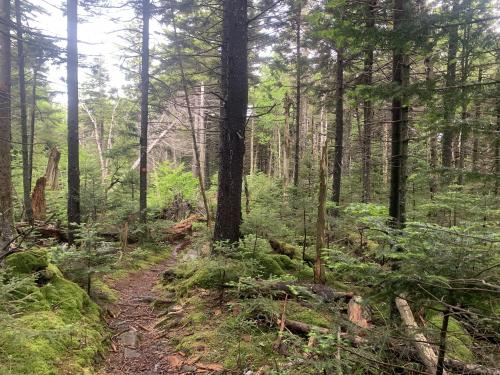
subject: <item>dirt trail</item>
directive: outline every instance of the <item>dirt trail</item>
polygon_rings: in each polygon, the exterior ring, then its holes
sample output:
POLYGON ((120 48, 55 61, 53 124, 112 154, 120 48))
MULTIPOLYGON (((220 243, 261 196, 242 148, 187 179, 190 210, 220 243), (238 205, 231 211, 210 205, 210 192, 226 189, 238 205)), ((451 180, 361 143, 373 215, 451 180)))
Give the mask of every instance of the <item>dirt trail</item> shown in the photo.
POLYGON ((113 332, 112 347, 105 361, 101 375, 164 374, 181 374, 190 373, 179 369, 172 368, 169 364, 167 357, 174 352, 168 345, 166 332, 155 327, 159 319, 157 313, 152 309, 151 304, 159 296, 154 293, 153 289, 160 279, 163 272, 175 264, 178 251, 183 248, 184 244, 178 244, 169 259, 154 265, 149 269, 139 271, 117 282, 113 287, 119 293, 119 299, 116 303, 115 317, 108 321, 113 332))

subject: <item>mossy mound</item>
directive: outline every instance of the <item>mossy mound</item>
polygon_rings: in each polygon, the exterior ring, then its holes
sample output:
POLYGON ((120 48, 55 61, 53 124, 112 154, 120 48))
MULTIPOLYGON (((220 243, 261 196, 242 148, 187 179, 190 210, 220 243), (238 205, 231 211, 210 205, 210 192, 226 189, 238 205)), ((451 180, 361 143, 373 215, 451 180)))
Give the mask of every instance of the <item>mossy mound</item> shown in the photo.
POLYGON ((14 315, 0 311, 0 374, 17 375, 34 374, 38 375, 83 374, 86 368, 91 366, 97 354, 103 349, 104 329, 101 323, 99 308, 78 285, 64 278, 59 269, 47 261, 47 252, 35 250, 30 252, 16 254, 8 258, 7 264, 11 267, 7 272, 14 274, 23 274, 30 281, 19 295, 25 301, 19 304, 20 310, 14 315), (34 273, 43 273, 51 276, 41 285, 36 282, 36 278, 29 276, 34 273))
POLYGON ((48 258, 48 254, 46 250, 40 249, 25 251, 13 254, 6 258, 5 262, 6 266, 12 270, 16 274, 31 274, 45 270, 49 266, 48 258))

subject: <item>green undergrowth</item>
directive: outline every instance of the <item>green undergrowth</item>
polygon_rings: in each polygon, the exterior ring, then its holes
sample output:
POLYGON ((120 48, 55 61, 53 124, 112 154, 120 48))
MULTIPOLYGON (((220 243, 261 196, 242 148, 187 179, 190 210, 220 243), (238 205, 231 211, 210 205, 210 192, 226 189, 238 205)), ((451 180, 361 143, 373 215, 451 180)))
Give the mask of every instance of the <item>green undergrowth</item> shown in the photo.
POLYGON ((56 266, 48 262, 47 251, 37 249, 11 255, 6 260, 6 268, 0 271, 0 288, 3 292, 0 296, 0 374, 13 375, 35 374, 40 375, 77 374, 88 373, 97 356, 103 349, 103 341, 105 337, 105 330, 101 322, 99 308, 78 285, 66 279, 56 266))
MULTIPOLYGON (((175 269, 170 274, 163 287, 166 293, 175 296, 177 309, 183 311, 180 315, 176 313, 167 316, 161 325, 175 332, 170 335, 172 346, 190 357, 202 355, 202 361, 221 363, 226 368, 239 373, 249 370, 257 370, 267 368, 274 371, 285 368, 291 356, 303 357, 307 344, 307 337, 292 334, 285 330, 283 340, 287 353, 286 357, 274 347, 279 331, 278 323, 285 302, 258 295, 251 298, 240 298, 238 281, 243 278, 247 280, 311 280, 312 272, 311 268, 300 261, 287 256, 273 253, 267 241, 263 239, 248 236, 237 249, 215 248, 216 254, 202 258, 180 261, 175 269)), ((334 326, 334 314, 326 306, 310 305, 290 298, 286 303, 286 319, 295 320, 315 327, 330 328, 334 326)), ((315 374, 315 368, 308 363, 289 370, 285 373, 296 374, 315 374)))
MULTIPOLYGON (((290 277, 300 280, 311 281, 313 274, 312 268, 298 259, 293 259, 286 255, 278 254, 273 252, 267 240, 248 235, 237 248, 230 248, 222 246, 211 255, 179 263, 173 272, 173 279, 169 286, 173 292, 181 296, 185 295, 192 289, 197 287, 206 288, 219 288, 223 285, 235 283, 241 278, 247 277, 265 279, 276 277, 290 277)), ((330 274, 327 281, 333 286, 334 282, 330 274)))
MULTIPOLYGON (((282 312, 284 301, 276 301, 263 297, 245 300, 231 299, 220 305, 219 300, 219 294, 215 291, 210 291, 203 289, 191 290, 190 295, 178 299, 178 306, 182 307, 183 312, 180 319, 172 318, 167 318, 164 324, 171 330, 181 327, 175 334, 170 335, 171 345, 189 357, 201 356, 201 361, 221 363, 227 369, 240 373, 249 369, 256 370, 263 368, 278 369, 285 367, 290 358, 279 353, 273 346, 277 339, 279 328, 276 323, 282 312)), ((321 309, 317 310, 304 306, 294 300, 287 300, 286 305, 286 318, 303 322, 314 326, 328 328, 332 326, 332 315, 326 311, 321 309)), ((307 344, 307 338, 284 332, 283 342, 289 356, 303 354, 307 344)), ((313 367, 301 366, 298 372, 289 371, 290 374, 314 374, 313 367)))
POLYGON ((130 273, 151 267, 151 266, 168 258, 171 254, 171 250, 170 246, 162 243, 157 244, 155 243, 146 243, 139 246, 132 246, 121 254, 114 266, 112 270, 106 277, 116 280, 126 277, 130 273))

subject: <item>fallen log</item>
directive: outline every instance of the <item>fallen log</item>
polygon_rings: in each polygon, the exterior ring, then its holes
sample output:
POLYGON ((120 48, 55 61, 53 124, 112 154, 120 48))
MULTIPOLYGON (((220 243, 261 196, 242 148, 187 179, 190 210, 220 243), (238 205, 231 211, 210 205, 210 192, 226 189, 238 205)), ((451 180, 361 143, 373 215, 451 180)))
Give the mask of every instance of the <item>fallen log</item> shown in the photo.
POLYGON ((450 371, 457 374, 468 375, 500 375, 500 369, 490 368, 481 365, 471 364, 467 364, 457 360, 448 358, 447 360, 445 357, 444 363, 446 368, 450 371))
POLYGON ((39 221, 35 221, 33 228, 27 223, 20 223, 16 224, 16 228, 18 232, 22 234, 35 231, 40 237, 47 238, 52 238, 59 242, 63 242, 67 241, 67 235, 66 230, 57 226, 53 224, 48 223, 39 221))
MULTIPOLYGON (((306 323, 294 320, 286 319, 284 325, 290 332, 298 334, 308 335, 313 331, 317 332, 321 334, 327 334, 330 332, 328 329, 321 327, 310 325, 306 323)), ((278 324, 282 324, 280 320, 278 320, 278 324)))
POLYGON ((427 340, 424 334, 419 332, 419 328, 415 320, 408 302, 404 298, 397 297, 395 303, 405 326, 405 330, 409 336, 413 339, 413 344, 421 361, 426 368, 429 374, 435 374, 437 367, 437 357, 432 347, 427 340))
POLYGON ((187 236, 192 234, 192 227, 194 222, 198 222, 203 221, 203 215, 192 215, 184 220, 167 229, 167 233, 166 240, 172 243, 179 241, 183 239, 187 236))
MULTIPOLYGON (((349 302, 354 295, 352 292, 341 292, 333 290, 331 287, 321 284, 311 284, 296 282, 273 281, 263 280, 255 280, 250 283, 243 281, 239 284, 239 288, 240 296, 250 298, 261 296, 269 296, 276 299, 284 299, 287 294, 289 298, 295 298, 305 300, 313 301, 318 303, 349 302)), ((234 285, 228 285, 228 287, 237 287, 234 285)))

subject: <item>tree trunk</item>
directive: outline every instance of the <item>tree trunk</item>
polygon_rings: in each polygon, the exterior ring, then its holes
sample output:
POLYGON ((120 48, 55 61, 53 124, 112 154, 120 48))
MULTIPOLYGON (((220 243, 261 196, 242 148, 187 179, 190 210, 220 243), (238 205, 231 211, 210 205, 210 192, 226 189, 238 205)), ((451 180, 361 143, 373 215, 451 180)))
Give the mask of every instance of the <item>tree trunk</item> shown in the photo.
POLYGON ((18 68, 19 83, 20 111, 21 134, 22 148, 23 178, 23 199, 25 215, 28 223, 33 224, 33 212, 30 195, 31 189, 29 166, 29 144, 27 117, 26 85, 25 78, 25 61, 22 22, 22 17, 20 0, 15 0, 15 9, 17 32, 18 68))
MULTIPOLYGON (((369 98, 364 100, 364 123, 362 155, 363 159, 363 169, 362 173, 363 177, 363 183, 362 202, 367 203, 371 200, 371 152, 372 130, 374 118, 373 113, 372 102, 369 98)), ((365 52, 364 67, 364 77, 363 81, 366 86, 372 86, 374 54, 372 46, 368 46, 365 52)), ((375 9, 377 1, 375 0, 367 0, 367 19, 366 24, 367 34, 372 35, 375 24, 375 9)))
POLYGON ((318 206, 318 213, 316 231, 316 257, 314 267, 314 283, 323 284, 326 282, 325 275, 325 268, 324 261, 322 258, 322 251, 325 246, 325 236, 326 214, 327 185, 328 159, 328 143, 326 140, 322 148, 319 172, 319 183, 318 206))
POLYGON ((175 20, 175 14, 172 7, 172 21, 177 54, 180 68, 184 95, 187 108, 188 116, 191 129, 192 140, 192 144, 194 152, 196 169, 196 174, 198 178, 200 192, 202 196, 204 206, 206 213, 207 222, 207 227, 211 228, 211 221, 209 205, 205 190, 205 186, 203 176, 200 159, 200 155, 197 138, 196 136, 195 121, 189 97, 186 78, 184 69, 182 53, 180 49, 180 43, 177 38, 177 30, 175 20))
POLYGON ((98 153, 101 169, 101 182, 103 185, 106 180, 107 176, 107 162, 106 162, 104 145, 103 136, 103 130, 102 130, 104 126, 99 124, 97 120, 85 103, 82 103, 82 107, 85 111, 89 117, 93 125, 94 129, 94 136, 98 153))
POLYGON ((255 171, 255 157, 254 150, 255 144, 254 146, 255 140, 255 122, 253 117, 250 121, 251 134, 250 141, 250 175, 253 175, 255 171))
MULTIPOLYGON (((453 125, 456 108, 455 90, 451 89, 456 83, 456 73, 458 42, 458 25, 454 24, 454 25, 449 26, 449 31, 448 53, 447 62, 446 85, 447 90, 444 99, 444 126, 442 140, 442 164, 443 168, 452 168, 453 137, 454 135, 453 125)), ((454 0, 452 10, 452 23, 456 21, 458 17, 458 2, 454 0)))
MULTIPOLYGON (((437 184, 438 186, 436 175, 438 153, 437 150, 437 135, 434 129, 430 129, 430 133, 428 141, 429 145, 429 166, 430 170, 429 179, 429 189, 432 199, 437 192, 437 184)), ((426 81, 427 89, 432 90, 433 66, 433 59, 431 54, 425 58, 425 63, 426 81)))
POLYGON ((33 154, 35 134, 36 110, 36 94, 37 82, 39 66, 39 62, 37 62, 33 68, 32 88, 31 107, 30 125, 29 140, 29 154, 28 165, 29 163, 28 170, 29 182, 30 188, 32 184, 33 162, 33 154))
POLYGON ((384 119, 383 127, 382 148, 382 158, 383 180, 384 186, 388 184, 388 178, 389 172, 388 174, 389 166, 389 145, 390 141, 389 132, 389 123, 384 119))
POLYGON ((74 241, 74 224, 80 224, 80 180, 79 157, 79 140, 78 117, 78 105, 79 101, 78 94, 78 49, 77 40, 78 18, 78 0, 67 0, 67 7, 68 49, 67 75, 68 95, 68 121, 68 203, 67 213, 68 219, 68 240, 71 245, 74 241))
POLYGON ((290 109, 292 105, 292 101, 286 92, 284 102, 284 137, 283 160, 283 167, 284 185, 287 186, 290 180, 290 167, 291 149, 290 128, 289 124, 290 120, 290 109))
MULTIPOLYGON (((472 172, 479 172, 478 164, 479 160, 479 138, 478 133, 481 133, 475 128, 473 138, 472 161, 472 172)), ((474 116, 475 118, 475 122, 474 126, 477 128, 479 126, 481 119, 481 99, 476 99, 475 104, 475 112, 474 116)), ((483 72, 482 68, 479 68, 478 77, 478 81, 479 87, 481 87, 483 72)))
POLYGON ((11 58, 10 35, 10 0, 0 0, 0 96, 0 182, 0 253, 8 249, 8 245, 12 239, 13 233, 13 212, 12 193, 11 170, 11 95, 11 58))
POLYGON ((47 185, 48 189, 53 190, 58 190, 59 186, 58 178, 59 176, 59 163, 61 154, 55 145, 51 150, 48 159, 47 167, 46 168, 45 177, 47 181, 47 185))
MULTIPOLYGON (((406 200, 406 169, 408 141, 408 109, 404 99, 405 95, 401 93, 406 87, 408 83, 408 57, 403 53, 403 48, 398 46, 394 48, 393 61, 393 81, 400 89, 395 95, 392 102, 392 141, 391 164, 391 177, 390 208, 389 212, 392 219, 392 223, 395 228, 402 228, 405 222, 406 200)), ((395 0, 394 5, 394 33, 401 33, 406 21, 406 14, 403 0, 395 0)))
MULTIPOLYGON (((335 127, 335 147, 333 171, 333 190, 332 199, 338 207, 340 205, 341 181, 342 175, 343 155, 344 121, 344 105, 343 101, 344 89, 344 66, 343 53, 342 49, 337 50, 336 87, 336 104, 335 127)), ((339 212, 336 209, 335 212, 339 212)))
POLYGON ((447 307, 443 314, 443 320, 440 333, 440 340, 438 353, 437 364, 436 375, 444 375, 444 364, 446 349, 446 341, 447 337, 449 320, 450 316, 450 309, 447 307))
POLYGON ((296 17, 296 102, 295 125, 295 145, 294 168, 294 186, 297 187, 299 183, 300 141, 300 133, 301 111, 301 80, 302 76, 301 59, 301 34, 302 12, 302 5, 300 0, 297 4, 296 17))
POLYGON ((140 166, 139 170, 140 182, 140 195, 139 200, 140 220, 142 224, 147 224, 147 182, 148 160, 148 128, 149 106, 149 33, 150 11, 150 5, 149 0, 143 0, 142 5, 142 19, 143 23, 142 32, 141 70, 141 118, 140 141, 140 166))
POLYGON ((46 217, 46 208, 45 191, 47 181, 44 175, 37 180, 31 197, 33 205, 33 215, 35 220, 45 221, 46 217))
POLYGON ((224 0, 223 5, 223 34, 221 58, 222 73, 221 90, 223 101, 221 108, 220 133, 220 148, 218 201, 214 237, 216 241, 225 240, 236 242, 240 239, 241 211, 241 201, 245 144, 245 131, 248 102, 248 37, 247 0, 224 0))
MULTIPOLYGON (((494 162, 495 180, 495 184, 494 191, 496 196, 500 195, 500 85, 496 84, 496 101, 495 105, 496 119, 496 130, 494 138, 494 153, 495 157, 494 162)), ((497 82, 500 78, 500 70, 497 70, 497 82)), ((497 54, 497 64, 499 63, 500 58, 497 54)))

